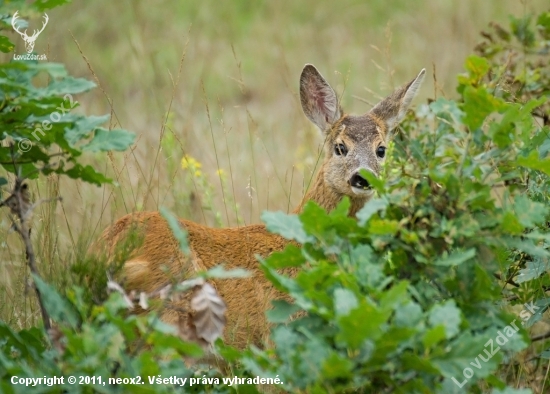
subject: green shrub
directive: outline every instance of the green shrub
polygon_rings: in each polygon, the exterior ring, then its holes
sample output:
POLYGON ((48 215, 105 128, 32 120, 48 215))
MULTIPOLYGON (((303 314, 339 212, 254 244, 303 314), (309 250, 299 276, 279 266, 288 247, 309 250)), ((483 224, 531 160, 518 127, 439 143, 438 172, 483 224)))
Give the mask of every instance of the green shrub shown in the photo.
MULTIPOLYGON (((423 393, 481 392, 481 387, 503 389, 516 368, 509 358, 529 346, 528 328, 543 318, 550 302, 545 293, 548 289, 548 213, 550 127, 541 125, 539 117, 544 119, 550 86, 546 69, 524 58, 526 69, 503 67, 500 62, 473 55, 466 60, 466 73, 459 76, 459 101, 440 98, 421 108, 404 123, 383 180, 369 179, 379 193, 357 215, 358 221, 347 218, 347 201, 330 214, 310 203, 299 217, 307 240, 301 250, 292 246, 262 262, 265 272, 278 287, 296 299, 293 305, 280 302, 269 314, 273 323, 286 322, 295 311, 307 311, 307 316, 273 328, 273 355, 262 352, 244 357, 245 364, 257 375, 279 375, 287 388, 309 392, 344 391, 423 393), (276 270, 288 266, 304 267, 294 279, 282 276, 276 270), (510 90, 499 83, 504 73, 514 89, 510 90), (507 305, 524 304, 518 316, 507 305), (496 373, 506 363, 509 368, 496 373)), ((510 45, 527 45, 533 56, 545 56, 548 65, 548 25, 539 28, 540 40, 528 28, 529 22, 512 19, 513 34, 509 34, 510 45)), ((289 238, 297 232, 290 215, 265 215, 268 227, 289 238)), ((548 350, 531 362, 535 366, 540 357, 548 358, 548 350)), ((526 382, 516 378, 520 387, 526 387, 526 382)), ((547 22, 548 13, 537 18, 547 22)))

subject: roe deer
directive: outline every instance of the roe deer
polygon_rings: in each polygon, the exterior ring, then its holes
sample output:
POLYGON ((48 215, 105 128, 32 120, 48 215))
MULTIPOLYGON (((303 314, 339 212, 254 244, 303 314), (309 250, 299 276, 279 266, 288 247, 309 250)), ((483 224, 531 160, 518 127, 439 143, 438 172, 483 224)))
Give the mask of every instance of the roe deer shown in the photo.
MULTIPOLYGON (((272 252, 283 250, 289 241, 267 231, 263 224, 224 229, 210 228, 181 218, 178 223, 187 231, 190 250, 189 256, 183 254, 165 219, 157 212, 145 212, 125 215, 104 231, 99 242, 108 255, 113 255, 116 246, 134 229, 142 236, 142 244, 130 253, 130 259, 125 262, 122 270, 124 287, 129 291, 155 292, 172 282, 170 278, 188 278, 200 270, 207 270, 223 262, 228 269, 241 267, 252 272, 251 278, 216 280, 213 284, 227 305, 227 323, 224 334, 226 342, 241 348, 250 343, 262 345, 270 330, 264 313, 270 306, 270 301, 282 296, 263 275, 255 255, 266 257, 272 252)), ((312 200, 330 212, 347 195, 351 201, 350 216, 354 216, 373 193, 366 179, 361 176, 360 170, 367 170, 378 176, 391 132, 403 118, 425 75, 424 69, 410 82, 399 88, 364 115, 353 116, 344 114, 334 91, 312 64, 304 67, 300 79, 300 94, 302 107, 305 114, 321 131, 325 138, 324 161, 310 189, 293 213, 299 213, 306 202, 312 200)), ((173 324, 186 324, 190 312, 189 297, 162 311, 162 321, 173 324)))

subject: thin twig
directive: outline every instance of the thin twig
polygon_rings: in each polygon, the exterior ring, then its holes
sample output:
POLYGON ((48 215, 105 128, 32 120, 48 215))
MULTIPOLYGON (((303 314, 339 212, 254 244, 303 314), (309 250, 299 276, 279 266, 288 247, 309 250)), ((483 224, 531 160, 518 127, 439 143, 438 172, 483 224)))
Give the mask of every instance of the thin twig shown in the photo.
MULTIPOLYGON (((35 161, 31 160, 23 160, 21 161, 17 161, 14 163, 18 165, 22 164, 26 164, 35 163, 35 161)), ((62 156, 68 153, 65 152, 58 152, 47 156, 50 158, 58 156, 62 156)), ((12 161, 4 162, 0 161, 0 164, 5 165, 13 164, 13 159, 12 161)))
POLYGON ((507 284, 509 284, 517 288, 521 287, 511 278, 504 278, 498 273, 494 273, 493 276, 499 280, 503 281, 507 284))
MULTIPOLYGON (((13 193, 16 197, 18 202, 17 212, 20 222, 18 226, 13 220, 13 227, 19 234, 23 240, 25 247, 27 262, 33 275, 40 277, 36 264, 35 256, 32 244, 30 238, 30 232, 27 228, 25 217, 28 213, 23 212, 23 199, 21 195, 23 184, 23 180, 17 177, 13 193)), ((34 282, 34 287, 37 297, 45 329, 50 331, 51 327, 51 324, 49 315, 44 305, 40 291, 34 282)))
POLYGON ((547 332, 530 338, 532 342, 534 342, 542 340, 549 338, 550 338, 550 331, 547 332))

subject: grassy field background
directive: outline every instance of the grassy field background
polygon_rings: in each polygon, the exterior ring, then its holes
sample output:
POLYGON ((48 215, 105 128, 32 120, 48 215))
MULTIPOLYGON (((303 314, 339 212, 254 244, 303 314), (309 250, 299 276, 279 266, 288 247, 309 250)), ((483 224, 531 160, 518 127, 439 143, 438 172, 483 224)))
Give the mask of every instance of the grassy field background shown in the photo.
MULTIPOLYGON (((77 1, 49 12, 50 22, 37 41, 36 53, 46 53, 50 61, 65 63, 71 74, 96 81, 99 88, 78 98, 83 112, 96 115, 111 113, 111 126, 134 130, 139 137, 131 153, 89 156, 87 161, 117 181, 115 185, 102 188, 53 176, 30 183, 35 199, 62 195, 63 202, 42 205, 35 214, 33 235, 43 272, 50 280, 59 278, 109 223, 126 213, 138 210, 155 210, 163 205, 179 216, 214 226, 232 226, 259 222, 263 209, 289 211, 298 204, 316 168, 322 141, 319 131, 303 116, 298 97, 300 72, 305 63, 314 63, 340 95, 346 112, 364 113, 383 96, 415 76, 425 66, 429 76, 415 105, 437 96, 453 96, 456 75, 480 38, 478 33, 492 21, 507 24, 508 14, 521 15, 543 10, 549 4, 544 0, 516 1, 435 0, 353 1, 220 1, 182 2, 161 0, 154 2, 96 0, 92 2, 77 1)), ((30 325, 36 317, 33 296, 25 285, 27 274, 19 238, 10 232, 7 211, 0 212, 0 318, 22 327, 30 325)), ((13 33, 17 53, 24 52, 22 39, 13 33)), ((40 23, 38 14, 31 25, 40 23)))

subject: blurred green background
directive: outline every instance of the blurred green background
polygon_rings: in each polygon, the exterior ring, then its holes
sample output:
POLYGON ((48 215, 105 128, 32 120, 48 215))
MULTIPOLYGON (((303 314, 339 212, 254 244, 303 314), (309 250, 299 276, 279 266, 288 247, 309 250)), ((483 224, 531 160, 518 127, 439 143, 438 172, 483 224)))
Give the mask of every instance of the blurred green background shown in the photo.
MULTIPOLYGON (((68 265, 75 255, 81 254, 108 223, 124 214, 137 209, 154 210, 163 205, 181 217, 212 225, 258 224, 262 209, 289 211, 298 204, 317 165, 322 142, 321 134, 303 116, 298 96, 300 71, 305 63, 314 63, 342 98, 344 110, 354 113, 364 112, 394 88, 413 78, 424 67, 429 73, 415 106, 434 96, 452 96, 456 75, 479 40, 479 33, 492 21, 507 23, 508 14, 520 16, 548 8, 548 0, 495 0, 247 1, 167 1, 97 0, 75 2, 49 11, 49 24, 36 41, 35 53, 46 53, 49 61, 64 63, 71 74, 94 80, 101 87, 78 98, 83 112, 96 115, 112 113, 111 125, 134 131, 139 135, 134 151, 121 154, 91 156, 86 160, 115 179, 116 184, 102 189, 53 176, 31 184, 35 198, 62 195, 63 203, 40 206, 36 216, 34 238, 42 247, 40 258, 48 263, 51 276, 68 265), (197 161, 183 168, 180 163, 184 155, 197 161)), ((8 290, 1 295, 9 302, 23 292, 26 286, 15 286, 9 281, 24 281, 25 267, 16 234, 9 234, 7 212, 0 213, 0 244, 0 281, 8 290), (5 275, 4 269, 21 275, 5 275)), ((17 54, 25 53, 22 39, 14 32, 9 32, 17 54)), ((30 29, 41 24, 41 15, 30 17, 30 29)), ((7 62, 13 55, 2 55, 0 59, 7 62)))

